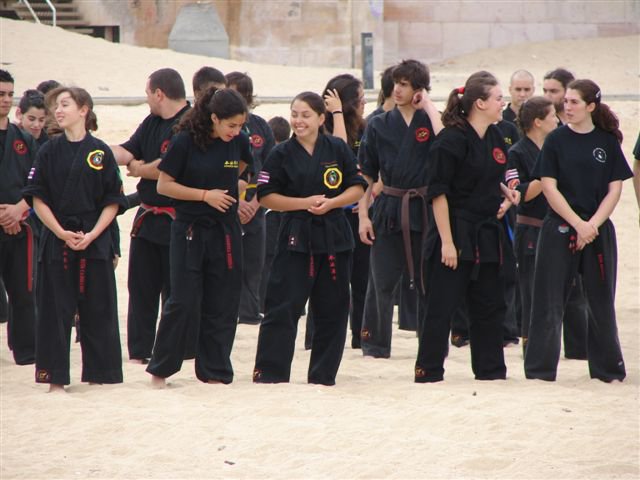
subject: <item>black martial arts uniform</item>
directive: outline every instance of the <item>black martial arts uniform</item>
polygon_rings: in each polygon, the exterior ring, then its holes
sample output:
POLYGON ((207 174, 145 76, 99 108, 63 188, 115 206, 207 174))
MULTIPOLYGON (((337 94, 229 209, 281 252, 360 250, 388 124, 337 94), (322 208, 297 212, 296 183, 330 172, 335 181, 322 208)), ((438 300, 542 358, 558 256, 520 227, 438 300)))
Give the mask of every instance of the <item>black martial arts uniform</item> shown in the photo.
MULTIPOLYGON (((242 226, 243 261, 242 284, 239 317, 239 323, 258 324, 261 320, 261 308, 260 289, 265 261, 266 224, 264 207, 259 207, 254 217, 247 223, 242 226)), ((255 174, 250 176, 250 182, 245 193, 245 200, 249 201, 254 197, 256 188, 255 181, 256 174, 260 171, 269 153, 276 143, 270 127, 264 119, 254 114, 249 114, 246 126, 251 144, 252 155, 254 162, 253 169, 255 174)))
MULTIPOLYGON (((344 348, 349 307, 349 285, 354 239, 343 209, 338 208, 321 215, 314 215, 306 211, 290 211, 283 214, 276 253, 268 285, 265 306, 265 317, 261 323, 253 378, 255 382, 264 383, 288 382, 294 350, 298 317, 308 299, 313 313, 314 331, 308 375, 308 382, 329 385, 334 384, 344 348)), ((308 154, 295 137, 275 146, 258 178, 258 195, 261 199, 274 192, 289 197, 305 197, 322 194, 330 198, 337 196, 353 185, 365 186, 366 182, 358 173, 356 162, 352 152, 343 140, 319 133, 312 156, 308 154)))
POLYGON ((410 125, 407 125, 400 111, 397 108, 373 118, 367 127, 360 149, 361 171, 375 182, 381 177, 384 185, 383 191, 374 202, 372 223, 375 235, 375 240, 371 250, 369 279, 361 335, 362 350, 364 355, 388 359, 391 351, 391 331, 394 301, 394 291, 403 274, 407 276, 411 289, 416 289, 417 316, 421 316, 424 308, 424 285, 421 278, 423 245, 427 229, 426 174, 429 151, 435 136, 431 122, 426 112, 420 109, 415 112, 410 125))
MULTIPOLYGON (((84 251, 74 251, 45 227, 39 245, 39 266, 37 295, 38 313, 36 348, 36 383, 70 384, 69 357, 71 323, 77 310, 80 318, 80 341, 82 352, 82 381, 98 383, 122 383, 122 359, 118 324, 115 276, 112 262, 114 255, 112 234, 108 226, 84 251)), ((39 151, 35 165, 29 175, 29 182, 24 192, 30 203, 35 196, 48 206, 64 230, 88 232, 94 227, 105 206, 115 204, 124 208, 124 197, 118 168, 110 148, 103 142, 88 133, 81 142, 69 142, 64 134, 50 140, 39 151)))
MULTIPOLYGON (((34 239, 33 221, 25 216, 20 223, 21 231, 15 235, 6 234, 0 227, 0 272, 8 297, 7 315, 8 319, 7 332, 8 343, 13 352, 14 361, 20 365, 32 364, 35 360, 35 334, 36 312, 34 289, 33 249, 35 244, 34 239)), ((26 183, 28 174, 36 155, 37 145, 29 134, 9 122, 7 130, 0 130, 0 204, 18 204, 23 198, 22 190, 26 183)), ((4 289, 0 294, 4 295, 4 289)))
MULTIPOLYGON (((131 235, 128 274, 129 299, 127 325, 127 339, 129 358, 143 360, 150 357, 156 332, 160 296, 164 302, 170 294, 169 250, 171 223, 176 214, 171 199, 157 193, 156 186, 158 181, 141 178, 137 185, 137 189, 141 203, 134 220, 131 235)), ((120 145, 138 159, 150 163, 163 156, 173 135, 173 127, 188 109, 188 104, 169 120, 153 114, 148 115, 128 141, 120 145)), ((190 341, 186 342, 186 357, 192 357, 195 346, 197 331, 190 329, 190 341)))
MULTIPOLYGON (((617 269, 617 249, 615 231, 611 221, 607 220, 598 228, 598 236, 581 250, 576 249, 577 232, 551 208, 541 228, 536 255, 530 329, 524 364, 526 378, 555 381, 561 345, 560 333, 565 306, 574 276, 580 273, 589 310, 587 336, 587 354, 590 376, 606 382, 624 379, 626 374, 618 337, 614 304, 617 269)), ((632 173, 615 136, 596 127, 588 134, 576 133, 568 125, 555 130, 546 138, 533 174, 534 178, 548 177, 557 179, 557 187, 575 213, 585 221, 592 217, 607 194, 611 182, 632 178, 632 173)))
MULTIPOLYGON (((532 173, 540 150, 534 142, 525 136, 508 151, 508 170, 513 177, 508 186, 514 187, 521 192, 521 201, 517 208, 515 236, 515 251, 518 264, 518 280, 522 309, 522 327, 523 351, 525 351, 529 331, 535 262, 535 257, 540 229, 547 211, 548 205, 542 193, 527 202, 524 200, 532 178, 532 173)), ((563 320, 563 334, 566 358, 586 358, 587 309, 582 292, 581 278, 577 275, 573 280, 574 286, 571 290, 565 309, 563 320)))
POLYGON ((504 121, 507 121, 517 126, 517 115, 515 111, 511 108, 511 103, 509 103, 503 111, 503 112, 502 116, 504 121))
POLYGON ((505 313, 504 280, 501 272, 506 240, 502 226, 496 216, 502 200, 500 185, 506 169, 506 148, 500 132, 496 126, 490 125, 482 139, 467 122, 464 128, 448 127, 439 133, 430 153, 428 195, 430 199, 443 195, 447 198, 453 242, 458 252, 458 268, 454 270, 441 263, 442 243, 434 220, 431 225, 426 254, 428 259, 426 269, 427 285, 426 316, 419 337, 419 347, 415 370, 415 382, 436 382, 444 379, 444 360, 448 351, 448 340, 451 317, 461 300, 465 299, 468 310, 472 368, 476 379, 483 380, 503 379, 507 376, 504 360, 502 327, 505 313))
MULTIPOLYGON (((224 213, 201 201, 175 200, 176 218, 171 227, 171 293, 163 308, 153 353, 146 371, 156 376, 166 378, 180 371, 194 302, 200 302, 199 332, 195 357, 195 370, 197 378, 203 382, 218 381, 227 384, 234 380, 230 356, 236 331, 241 285, 242 259, 241 231, 236 202, 224 213)), ((196 145, 189 132, 183 131, 175 137, 159 166, 160 170, 171 176, 181 185, 206 190, 216 189, 228 190, 228 194, 238 199, 238 178, 240 161, 252 165, 249 138, 242 133, 228 143, 217 137, 210 142, 204 151, 196 145)))

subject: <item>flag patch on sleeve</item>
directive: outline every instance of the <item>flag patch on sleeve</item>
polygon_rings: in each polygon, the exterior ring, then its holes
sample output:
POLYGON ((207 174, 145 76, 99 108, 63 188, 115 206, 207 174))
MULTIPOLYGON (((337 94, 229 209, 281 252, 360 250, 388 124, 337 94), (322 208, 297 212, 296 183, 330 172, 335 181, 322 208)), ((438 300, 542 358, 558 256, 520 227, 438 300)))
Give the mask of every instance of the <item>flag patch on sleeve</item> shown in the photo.
POLYGON ((261 171, 260 171, 257 177, 257 182, 256 180, 257 185, 264 184, 268 184, 270 179, 270 175, 269 172, 263 170, 261 171))

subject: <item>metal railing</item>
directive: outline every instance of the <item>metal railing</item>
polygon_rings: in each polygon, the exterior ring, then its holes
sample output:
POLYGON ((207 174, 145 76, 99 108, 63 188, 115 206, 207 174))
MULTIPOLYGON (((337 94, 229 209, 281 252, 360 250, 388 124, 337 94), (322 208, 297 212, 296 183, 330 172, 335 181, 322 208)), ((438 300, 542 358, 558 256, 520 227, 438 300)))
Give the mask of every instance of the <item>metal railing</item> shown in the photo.
MULTIPOLYGON (((50 0, 45 0, 47 5, 48 5, 52 12, 52 26, 56 28, 57 20, 57 12, 55 7, 50 0)), ((30 4, 29 0, 20 0, 20 2, 24 3, 27 8, 31 14, 37 24, 41 24, 41 22, 37 15, 30 4)))

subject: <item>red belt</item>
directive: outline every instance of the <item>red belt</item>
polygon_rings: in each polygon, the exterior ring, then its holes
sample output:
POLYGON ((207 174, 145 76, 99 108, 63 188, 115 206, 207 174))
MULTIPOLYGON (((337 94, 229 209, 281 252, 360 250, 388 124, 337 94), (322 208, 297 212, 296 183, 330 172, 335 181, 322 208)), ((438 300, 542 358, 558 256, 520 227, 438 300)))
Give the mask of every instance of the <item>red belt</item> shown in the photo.
POLYGON ((130 236, 132 237, 136 237, 140 229, 145 216, 149 214, 158 215, 167 215, 173 220, 175 220, 176 216, 175 208, 171 207, 164 207, 152 206, 141 202, 140 206, 143 210, 142 214, 136 218, 133 224, 132 229, 130 236))

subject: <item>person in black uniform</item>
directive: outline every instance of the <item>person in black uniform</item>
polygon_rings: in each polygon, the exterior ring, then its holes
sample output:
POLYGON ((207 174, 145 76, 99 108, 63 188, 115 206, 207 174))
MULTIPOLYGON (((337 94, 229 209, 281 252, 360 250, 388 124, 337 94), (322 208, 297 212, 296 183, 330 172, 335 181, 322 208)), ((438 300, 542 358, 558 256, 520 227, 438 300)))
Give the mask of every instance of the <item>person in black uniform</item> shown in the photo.
POLYGON ((116 285, 112 260, 114 256, 112 236, 108 228, 125 201, 118 169, 111 151, 105 143, 91 135, 90 131, 98 129, 91 96, 83 89, 75 87, 60 87, 47 94, 55 103, 55 118, 65 133, 48 141, 40 150, 24 191, 44 225, 39 252, 38 297, 38 316, 36 350, 36 382, 50 384, 50 391, 59 390, 70 383, 69 356, 71 323, 75 312, 79 312, 81 329, 80 340, 82 351, 82 381, 92 383, 122 383, 122 363, 117 311, 116 285))
POLYGON ((427 250, 426 282, 428 286, 424 324, 419 336, 419 347, 415 370, 415 382, 441 382, 444 378, 444 361, 448 351, 448 340, 451 317, 462 298, 468 307, 472 370, 477 380, 506 379, 506 367, 504 361, 502 328, 505 312, 504 281, 501 272, 504 248, 510 248, 499 219, 511 205, 510 200, 517 202, 520 196, 500 183, 504 178, 507 160, 505 143, 495 122, 501 118, 504 102, 501 89, 495 77, 488 72, 480 71, 470 76, 464 87, 451 91, 442 119, 445 126, 432 147, 428 169, 428 198, 432 200, 434 221, 431 226, 427 250), (502 201, 502 193, 509 195, 509 200, 502 201))
POLYGON ((639 209, 640 207, 640 132, 633 151, 634 160, 633 167, 634 176, 633 180, 633 184, 636 198, 639 209))
MULTIPOLYGON (((557 127, 558 119, 552 102, 545 97, 534 97, 526 102, 520 110, 518 121, 525 136, 509 152, 507 177, 509 186, 513 186, 520 191, 523 201, 519 204, 516 218, 515 247, 518 260, 518 277, 522 302, 522 324, 523 354, 526 350, 530 320, 534 268, 538 237, 548 206, 542 191, 542 185, 540 181, 531 177, 535 163, 546 136, 557 127)), ((565 358, 586 359, 587 339, 587 311, 582 292, 580 277, 574 277, 573 284, 565 309, 563 319, 563 333, 565 358)))
MULTIPOLYGON (((240 310, 237 322, 252 325, 258 325, 262 320, 263 315, 260 308, 260 287, 265 259, 266 224, 265 219, 265 209, 261 207, 256 196, 256 175, 260 170, 271 150, 276 145, 271 128, 263 118, 251 112, 243 129, 251 141, 251 149, 254 164, 252 172, 247 171, 245 176, 240 180, 240 202, 238 206, 238 213, 242 227, 242 249, 244 256, 242 278, 242 292, 240 298, 240 310)), ((228 87, 237 91, 245 100, 250 109, 254 107, 253 88, 253 81, 246 73, 232 72, 225 75, 228 87)))
POLYGON ((355 241, 342 207, 355 203, 363 195, 365 183, 359 174, 353 153, 344 140, 321 133, 326 111, 323 98, 313 92, 303 92, 295 97, 291 105, 291 126, 296 136, 273 149, 257 179, 259 201, 267 208, 285 212, 280 229, 277 249, 267 289, 265 317, 261 323, 253 378, 256 383, 289 382, 299 314, 309 298, 314 317, 314 331, 308 375, 308 383, 333 385, 343 353, 349 309, 349 284, 351 273, 351 259, 355 241))
POLYGON ((615 231, 609 218, 620 198, 623 180, 631 178, 632 174, 620 146, 622 135, 618 127, 618 121, 607 105, 602 103, 600 89, 592 80, 575 80, 568 85, 565 97, 565 112, 568 124, 552 132, 545 141, 534 171, 534 178, 540 178, 544 194, 550 207, 540 232, 535 268, 530 330, 524 365, 526 378, 555 381, 561 343, 560 332, 565 305, 573 277, 580 273, 589 310, 587 336, 587 354, 590 376, 606 382, 625 379, 626 372, 618 337, 614 303, 617 271, 617 251, 615 231))
POLYGON ((430 147, 442 126, 439 113, 429 98, 430 76, 426 65, 414 60, 404 60, 393 69, 395 109, 370 119, 361 143, 359 156, 362 172, 369 183, 369 187, 359 206, 360 237, 363 243, 371 245, 370 271, 361 336, 362 355, 389 359, 391 350, 391 329, 394 301, 394 292, 403 274, 407 276, 410 288, 416 289, 418 319, 423 311, 425 288, 421 278, 423 245, 427 228, 426 175, 430 147), (373 210, 373 222, 369 217, 369 208, 372 186, 381 177, 383 185, 382 193, 376 198, 373 210))
MULTIPOLYGON (((347 142, 357 159, 361 138, 364 131, 365 123, 363 118, 365 103, 363 86, 360 80, 349 74, 341 74, 329 80, 323 91, 327 110, 325 125, 326 132, 347 142)), ((344 206, 345 213, 354 235, 355 245, 350 283, 351 290, 350 311, 351 343, 352 348, 360 348, 360 338, 369 271, 370 246, 362 242, 359 237, 358 204, 344 206)), ((312 327, 312 323, 308 322, 307 328, 312 327)))
POLYGON ((195 302, 200 302, 199 333, 195 357, 195 370, 198 380, 207 383, 230 383, 234 377, 230 357, 236 330, 241 284, 242 260, 241 230, 237 212, 239 174, 252 163, 249 138, 240 132, 248 114, 246 102, 235 90, 210 88, 198 100, 194 108, 180 120, 178 131, 159 167, 158 192, 176 200, 176 218, 171 229, 171 294, 164 305, 153 351, 147 370, 152 376, 152 386, 164 387, 166 378, 181 370, 190 316, 195 302))
MULTIPOLYGON (((33 364, 35 357, 35 334, 36 310, 33 283, 33 224, 28 220, 29 208, 22 191, 37 151, 37 146, 32 137, 10 122, 9 118, 14 92, 14 80, 10 73, 0 69, 0 227, 0 276, 8 293, 7 318, 8 343, 13 352, 14 361, 19 365, 33 364)), ((3 290, 0 294, 7 299, 3 290)))
MULTIPOLYGON (((165 68, 153 72, 149 77, 146 87, 147 101, 151 112, 140 125, 128 141, 120 145, 111 146, 118 163, 127 166, 129 176, 140 178, 137 188, 141 203, 134 220, 131 235, 128 277, 129 300, 127 324, 127 339, 129 358, 136 363, 146 363, 151 354, 155 336, 160 297, 166 300, 170 293, 169 248, 171 224, 176 215, 170 199, 158 193, 156 188, 159 171, 157 167, 168 146, 173 134, 173 128, 181 117, 189 108, 185 95, 184 83, 178 72, 172 69, 165 68)), ((193 357, 197 334, 194 327, 189 333, 191 341, 186 342, 186 357, 193 357)))

